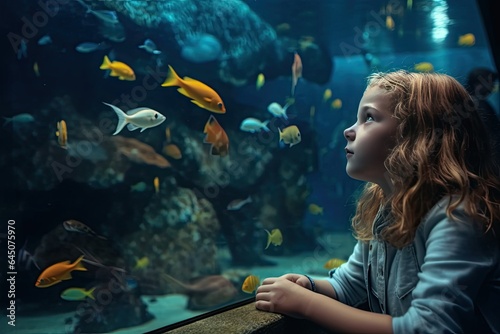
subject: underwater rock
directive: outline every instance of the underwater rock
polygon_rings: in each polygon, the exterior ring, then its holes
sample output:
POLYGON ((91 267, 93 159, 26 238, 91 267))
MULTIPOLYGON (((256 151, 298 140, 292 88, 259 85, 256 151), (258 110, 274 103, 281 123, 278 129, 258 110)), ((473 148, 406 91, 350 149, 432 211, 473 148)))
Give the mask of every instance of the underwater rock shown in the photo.
MULTIPOLYGON (((140 26, 164 31, 174 39, 180 51, 183 46, 188 45, 193 37, 208 34, 214 36, 219 42, 222 48, 220 64, 214 68, 214 73, 219 73, 219 77, 222 81, 236 85, 244 84, 264 67, 267 59, 276 58, 275 47, 277 35, 274 29, 253 12, 247 4, 240 0, 221 0, 217 1, 203 0, 135 1, 123 1, 118 0, 103 2, 106 6, 115 10, 128 17, 140 26)), ((169 41, 156 41, 162 49, 162 43, 172 43, 169 41)))
MULTIPOLYGON (((144 216, 145 224, 152 228, 179 227, 196 221, 202 210, 194 193, 191 189, 177 187, 170 191, 166 194, 160 191, 159 196, 155 196, 150 202, 150 204, 146 207, 144 216)), ((165 188, 164 186, 159 189, 165 188)))
POLYGON ((202 142, 199 137, 199 131, 193 131, 177 124, 174 141, 182 150, 182 159, 172 162, 177 173, 183 180, 188 180, 192 187, 196 187, 206 198, 212 198, 217 194, 223 192, 225 188, 245 189, 254 185, 268 169, 273 157, 271 150, 277 146, 279 133, 267 133, 265 138, 258 135, 249 136, 245 133, 231 128, 225 129, 230 139, 229 154, 225 157, 210 155, 210 146, 202 142))
POLYGON ((141 292, 145 294, 159 294, 172 293, 176 290, 171 283, 161 278, 163 273, 168 272, 187 279, 194 277, 218 274, 220 270, 217 261, 217 248, 216 243, 220 228, 217 217, 212 205, 207 200, 202 198, 198 199, 190 189, 172 187, 169 195, 165 189, 154 197, 144 211, 142 219, 141 229, 124 237, 125 253, 129 260, 131 271, 139 283, 141 292), (137 266, 137 255, 148 258, 147 265, 137 266), (172 211, 165 210, 164 205, 172 211))
POLYGON ((79 302, 74 316, 78 319, 74 327, 74 333, 99 333, 110 332, 120 328, 136 326, 153 319, 153 315, 147 311, 147 305, 141 300, 138 289, 130 281, 129 276, 123 268, 125 264, 123 256, 111 243, 111 241, 85 233, 65 230, 62 223, 42 237, 35 251, 34 256, 42 270, 51 265, 63 261, 73 261, 83 254, 82 264, 87 270, 72 274, 71 280, 58 283, 58 289, 47 289, 48 292, 53 291, 49 298, 44 298, 45 303, 59 304, 62 302, 67 304, 67 309, 73 309, 75 305, 74 301, 63 301, 59 295, 64 287, 77 286, 95 288, 93 293, 94 299, 87 298, 79 302))
POLYGON ((153 147, 136 139, 119 136, 110 136, 113 127, 111 121, 106 119, 100 122, 91 121, 78 112, 69 96, 56 97, 40 112, 44 117, 43 129, 31 132, 33 137, 28 141, 17 141, 12 146, 10 155, 0 157, 0 166, 4 165, 17 166, 12 170, 18 190, 51 190, 67 179, 87 184, 94 188, 100 189, 107 188, 120 184, 124 181, 126 173, 136 164, 140 164, 157 168, 166 168, 171 166, 168 160, 156 152, 153 147), (67 125, 68 139, 66 149, 60 146, 55 135, 56 125, 63 118, 67 125), (47 119, 46 115, 60 115, 60 117, 47 119))
POLYGON ((118 285, 114 286, 104 284, 97 287, 94 293, 98 296, 102 296, 100 301, 98 297, 95 301, 87 299, 79 305, 78 311, 76 315, 78 319, 73 331, 75 333, 108 333, 121 328, 127 328, 140 325, 154 319, 154 315, 147 311, 147 306, 137 294, 129 291, 123 290, 118 285))
POLYGON ((203 33, 192 36, 186 40, 182 46, 181 56, 185 59, 192 62, 197 63, 201 63, 216 60, 221 56, 222 47, 219 41, 215 36, 208 34, 203 33))

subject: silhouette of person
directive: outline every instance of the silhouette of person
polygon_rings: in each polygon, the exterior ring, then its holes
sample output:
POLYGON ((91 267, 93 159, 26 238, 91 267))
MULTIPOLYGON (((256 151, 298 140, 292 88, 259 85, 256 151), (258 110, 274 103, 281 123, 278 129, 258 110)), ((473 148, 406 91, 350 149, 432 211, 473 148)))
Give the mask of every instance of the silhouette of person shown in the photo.
POLYGON ((466 88, 476 103, 482 119, 489 133, 497 166, 500 170, 500 119, 495 110, 487 99, 494 89, 495 83, 498 79, 498 73, 486 68, 478 67, 471 70, 468 75, 466 88))

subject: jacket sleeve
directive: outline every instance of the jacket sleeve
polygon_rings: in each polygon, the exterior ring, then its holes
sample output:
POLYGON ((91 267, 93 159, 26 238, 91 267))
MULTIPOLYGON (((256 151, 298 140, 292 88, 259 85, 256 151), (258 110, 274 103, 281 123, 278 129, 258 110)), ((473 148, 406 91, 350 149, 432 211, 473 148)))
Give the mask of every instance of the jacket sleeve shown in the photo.
POLYGON ((481 285, 492 268, 495 249, 494 242, 483 233, 473 220, 457 213, 458 220, 451 220, 443 212, 428 219, 423 226, 418 227, 424 229, 421 235, 425 240, 426 251, 418 278, 418 282, 412 293, 412 300, 410 308, 403 316, 393 318, 392 328, 394 333, 462 333, 475 332, 474 326, 474 301, 477 296, 481 285))
POLYGON ((364 273, 363 254, 363 250, 364 246, 362 241, 358 241, 354 248, 353 252, 346 263, 337 268, 330 271, 328 280, 332 285, 339 301, 347 305, 355 307, 367 301, 367 296, 364 273))

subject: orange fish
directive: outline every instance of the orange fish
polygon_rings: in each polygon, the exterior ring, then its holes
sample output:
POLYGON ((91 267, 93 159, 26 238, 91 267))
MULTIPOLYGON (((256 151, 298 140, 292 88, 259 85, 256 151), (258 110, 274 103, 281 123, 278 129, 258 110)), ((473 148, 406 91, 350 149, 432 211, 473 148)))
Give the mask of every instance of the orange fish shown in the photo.
POLYGON ((250 294, 254 292, 257 288, 260 283, 259 277, 258 277, 254 275, 250 275, 246 277, 242 285, 242 291, 250 294))
POLYGON ((177 160, 182 158, 182 154, 178 146, 174 144, 171 143, 164 146, 163 151, 164 154, 177 160))
POLYGON ((111 62, 109 58, 105 54, 103 62, 100 67, 100 69, 105 70, 111 70, 110 76, 114 76, 119 78, 121 80, 125 80, 132 81, 136 79, 135 74, 131 67, 126 64, 122 62, 116 61, 111 62))
POLYGON ((83 254, 74 263, 70 263, 70 261, 63 261, 50 266, 43 271, 38 278, 35 284, 36 287, 43 288, 49 287, 58 283, 64 280, 68 280, 72 278, 71 271, 75 270, 82 271, 88 271, 81 262, 83 258, 83 254))
POLYGON ((294 57, 294 61, 292 65, 292 84, 291 95, 294 96, 295 88, 297 84, 298 80, 298 79, 302 77, 302 72, 303 68, 301 59, 297 52, 295 52, 294 57))
POLYGON ((211 149, 211 155, 218 155, 222 157, 227 155, 229 151, 229 140, 227 135, 223 128, 220 125, 213 115, 211 115, 204 128, 204 132, 206 135, 203 143, 208 143, 212 144, 211 149))
POLYGON ((178 92, 192 99, 191 102, 203 108, 215 113, 225 113, 226 111, 224 104, 221 98, 217 93, 217 92, 207 85, 197 80, 188 77, 180 78, 171 66, 169 65, 170 70, 167 77, 161 86, 165 87, 172 86, 178 86, 178 92))

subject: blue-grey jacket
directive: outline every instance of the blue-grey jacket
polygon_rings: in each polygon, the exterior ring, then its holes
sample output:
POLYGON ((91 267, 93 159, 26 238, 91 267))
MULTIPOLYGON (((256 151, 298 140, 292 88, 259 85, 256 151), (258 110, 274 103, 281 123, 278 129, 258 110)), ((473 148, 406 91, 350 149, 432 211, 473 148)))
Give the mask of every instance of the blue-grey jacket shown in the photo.
POLYGON ((353 307, 368 302, 372 312, 388 314, 393 317, 392 326, 394 333, 500 333, 500 246, 491 233, 486 234, 466 215, 460 206, 452 213, 462 221, 449 219, 446 215, 447 197, 438 202, 423 219, 418 228, 413 242, 400 250, 396 249, 380 239, 380 231, 389 223, 387 211, 381 210, 374 221, 373 228, 375 239, 369 242, 358 242, 347 263, 331 271, 329 279, 340 301, 353 307))

